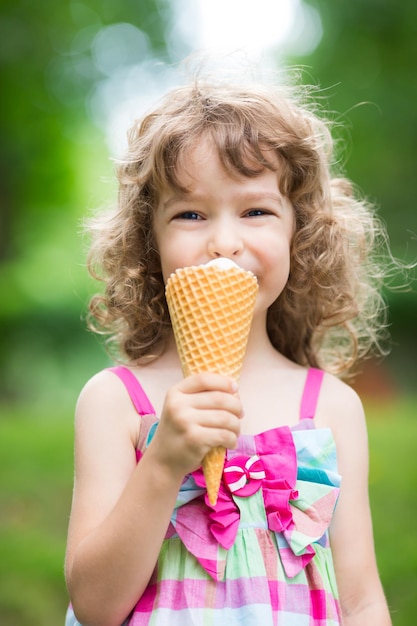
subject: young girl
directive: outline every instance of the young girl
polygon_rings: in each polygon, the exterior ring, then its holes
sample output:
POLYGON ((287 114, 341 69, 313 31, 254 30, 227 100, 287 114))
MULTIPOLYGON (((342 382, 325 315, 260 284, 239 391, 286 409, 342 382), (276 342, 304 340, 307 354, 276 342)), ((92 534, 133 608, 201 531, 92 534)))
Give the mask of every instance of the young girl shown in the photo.
POLYGON ((376 245, 384 231, 367 203, 356 198, 348 181, 331 176, 332 142, 327 124, 288 94, 270 86, 243 88, 199 81, 173 91, 130 132, 129 153, 119 167, 120 192, 117 210, 96 223, 90 268, 105 283, 105 292, 90 303, 96 330, 112 333, 126 364, 100 372, 82 390, 76 412, 75 484, 66 558, 66 577, 72 604, 67 615, 67 625, 100 626, 140 625, 171 626, 296 626, 388 626, 391 622, 377 571, 367 487, 368 459, 366 426, 362 406, 354 391, 340 380, 378 341, 383 309, 378 290, 385 270, 376 261, 376 245), (246 356, 239 385, 220 375, 208 372, 183 379, 164 295, 165 280, 179 267, 203 264, 221 256, 256 274, 259 288, 246 356), (200 462, 212 446, 227 447, 226 467, 216 506, 209 505, 200 462))

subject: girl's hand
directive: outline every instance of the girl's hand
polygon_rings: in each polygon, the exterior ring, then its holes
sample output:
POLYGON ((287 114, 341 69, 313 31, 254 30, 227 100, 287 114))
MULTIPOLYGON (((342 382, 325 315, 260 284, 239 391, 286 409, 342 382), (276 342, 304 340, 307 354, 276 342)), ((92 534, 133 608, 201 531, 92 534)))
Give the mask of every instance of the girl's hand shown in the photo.
POLYGON ((181 477, 197 469, 201 464, 204 457, 212 447, 221 446, 231 449, 235 449, 240 431, 240 420, 243 416, 241 402, 237 395, 238 385, 232 380, 219 374, 203 373, 187 377, 168 391, 156 433, 149 447, 152 451, 155 460, 175 474, 181 477))

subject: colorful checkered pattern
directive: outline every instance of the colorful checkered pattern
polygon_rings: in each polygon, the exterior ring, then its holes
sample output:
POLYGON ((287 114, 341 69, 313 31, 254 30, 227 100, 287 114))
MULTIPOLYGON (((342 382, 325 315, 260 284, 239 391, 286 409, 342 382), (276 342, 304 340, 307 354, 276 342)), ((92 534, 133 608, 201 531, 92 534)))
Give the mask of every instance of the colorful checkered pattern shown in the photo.
MULTIPOLYGON (((222 514, 235 529, 220 532, 221 520, 216 520, 216 511, 206 503, 200 477, 188 475, 179 494, 167 538, 164 542, 156 570, 145 593, 137 604, 128 626, 214 626, 226 624, 230 626, 335 626, 341 622, 337 590, 327 532, 338 495, 340 480, 336 467, 335 445, 330 430, 311 428, 312 421, 304 421, 295 429, 275 429, 254 437, 240 438, 245 453, 262 450, 261 458, 268 455, 268 440, 273 460, 276 453, 275 445, 283 432, 287 439, 290 432, 298 467, 293 499, 289 502, 292 519, 287 528, 278 533, 269 528, 264 486, 250 497, 226 496, 229 500, 227 511, 222 514), (232 545, 227 548, 223 544, 230 544, 230 535, 234 536, 232 545)), ((239 448, 232 455, 242 453, 239 448)))

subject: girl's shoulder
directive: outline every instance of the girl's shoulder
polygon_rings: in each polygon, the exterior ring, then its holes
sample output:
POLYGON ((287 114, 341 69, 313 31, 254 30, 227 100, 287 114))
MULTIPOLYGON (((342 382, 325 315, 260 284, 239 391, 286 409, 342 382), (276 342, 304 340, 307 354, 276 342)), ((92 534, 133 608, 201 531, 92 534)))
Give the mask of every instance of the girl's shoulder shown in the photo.
POLYGON ((80 392, 76 406, 75 422, 77 432, 88 437, 89 433, 94 433, 94 438, 97 439, 97 433, 106 433, 106 437, 116 436, 124 436, 132 441, 133 446, 138 441, 140 426, 140 419, 124 383, 111 369, 104 369, 90 378, 80 392))
POLYGON ((361 399, 353 386, 335 375, 330 373, 326 372, 323 379, 324 393, 327 393, 330 400, 336 401, 339 396, 341 400, 356 403, 361 403, 361 399))
POLYGON ((92 408, 103 408, 103 406, 112 406, 117 405, 126 398, 126 389, 119 377, 115 375, 114 368, 106 368, 93 375, 84 385, 79 395, 77 405, 77 410, 82 410, 92 408))
POLYGON ((349 415, 354 416, 358 414, 363 414, 363 408, 361 400, 358 394, 351 386, 330 373, 324 373, 317 410, 316 419, 320 421, 332 421, 348 417, 349 415))
POLYGON ((130 424, 140 424, 140 419, 138 415, 149 413, 157 415, 161 414, 166 393, 170 387, 182 379, 182 374, 178 363, 172 364, 162 357, 145 364, 139 365, 130 363, 105 369, 94 375, 86 384, 80 394, 77 407, 85 408, 89 410, 110 412, 129 417, 130 424))
POLYGON ((355 445, 355 440, 366 440, 366 423, 364 410, 362 402, 355 390, 349 385, 331 374, 325 373, 323 380, 318 401, 315 422, 317 427, 330 427, 336 440, 342 446, 355 445))

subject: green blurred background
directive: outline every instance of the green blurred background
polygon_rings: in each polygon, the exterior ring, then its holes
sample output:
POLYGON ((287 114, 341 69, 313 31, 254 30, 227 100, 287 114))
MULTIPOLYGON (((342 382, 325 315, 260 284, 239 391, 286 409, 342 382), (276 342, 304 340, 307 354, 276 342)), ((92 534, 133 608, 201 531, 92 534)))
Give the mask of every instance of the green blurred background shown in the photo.
MULTIPOLYGON (((73 409, 79 390, 89 376, 109 363, 100 342, 85 330, 84 318, 88 297, 94 289, 85 269, 85 243, 80 233, 83 218, 96 206, 113 202, 116 192, 111 158, 119 147, 113 135, 122 127, 123 103, 137 101, 137 113, 161 89, 177 79, 171 67, 199 45, 193 27, 196 7, 192 0, 97 0, 32 3, 28 0, 2 0, 0 18, 0 164, 0 414, 0 624, 7 626, 54 626, 63 622, 67 598, 62 574, 65 537, 71 497, 73 409)), ((304 81, 321 85, 325 102, 338 126, 337 136, 344 149, 342 163, 347 173, 376 205, 388 228, 394 255, 411 262, 417 255, 416 166, 417 144, 417 3, 413 0, 340 0, 336 2, 292 0, 298 11, 291 40, 269 54, 279 64, 304 65, 304 81)), ((414 286, 407 290, 387 291, 392 337, 391 355, 381 364, 370 363, 356 382, 368 409, 371 452, 371 492, 378 560, 395 625, 414 625, 417 612, 417 545, 415 534, 417 475, 414 448, 416 437, 417 294, 414 286)))

